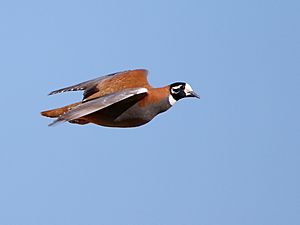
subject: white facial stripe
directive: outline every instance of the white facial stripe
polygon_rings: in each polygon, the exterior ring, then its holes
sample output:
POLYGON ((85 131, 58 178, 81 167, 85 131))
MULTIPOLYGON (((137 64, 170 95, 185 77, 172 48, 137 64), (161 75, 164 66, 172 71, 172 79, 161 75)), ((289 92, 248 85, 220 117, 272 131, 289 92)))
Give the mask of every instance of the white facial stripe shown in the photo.
POLYGON ((171 96, 170 94, 168 99, 171 106, 172 106, 177 102, 172 95, 171 96))
POLYGON ((185 89, 186 90, 184 90, 187 95, 190 95, 191 91, 192 93, 193 91, 192 87, 188 84, 186 82, 185 89))
POLYGON ((179 92, 181 87, 183 86, 181 85, 176 86, 172 87, 171 92, 174 94, 179 92))
POLYGON ((182 85, 177 85, 179 86, 174 86, 173 89, 180 89, 182 85))

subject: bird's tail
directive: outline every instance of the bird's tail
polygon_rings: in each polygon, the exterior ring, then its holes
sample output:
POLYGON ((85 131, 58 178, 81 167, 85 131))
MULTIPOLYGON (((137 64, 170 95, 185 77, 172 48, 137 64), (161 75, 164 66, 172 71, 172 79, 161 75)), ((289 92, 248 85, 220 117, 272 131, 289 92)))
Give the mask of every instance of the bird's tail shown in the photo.
POLYGON ((41 115, 46 116, 44 117, 56 118, 70 110, 81 103, 82 102, 79 102, 75 103, 59 108, 54 109, 41 112, 41 115))

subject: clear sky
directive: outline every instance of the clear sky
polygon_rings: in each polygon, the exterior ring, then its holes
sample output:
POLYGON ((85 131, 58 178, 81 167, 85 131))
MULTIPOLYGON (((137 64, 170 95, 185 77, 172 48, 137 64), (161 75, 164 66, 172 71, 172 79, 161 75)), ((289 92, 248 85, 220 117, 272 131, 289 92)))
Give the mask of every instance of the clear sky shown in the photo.
POLYGON ((300 225, 300 107, 299 103, 300 91, 300 1, 267 0, 191 1, 136 0, 90 1, 37 1, 0 1, 0 51, 1 96, 0 189, 0 224, 7 225, 225 225, 300 225), (110 73, 135 68, 147 68, 150 72, 149 79, 152 85, 158 87, 177 81, 186 81, 201 95, 201 99, 186 99, 179 102, 171 109, 145 126, 132 129, 112 129, 93 125, 81 126, 65 124, 49 128, 50 120, 39 115, 40 111, 81 100, 81 93, 71 93, 48 97, 47 93, 55 89, 110 73))

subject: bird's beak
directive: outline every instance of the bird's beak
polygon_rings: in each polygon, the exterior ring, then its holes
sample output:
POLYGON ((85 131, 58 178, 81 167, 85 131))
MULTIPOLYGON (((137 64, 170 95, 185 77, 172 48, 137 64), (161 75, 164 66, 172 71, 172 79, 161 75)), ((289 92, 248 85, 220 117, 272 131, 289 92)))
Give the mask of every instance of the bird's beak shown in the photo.
POLYGON ((189 95, 186 97, 195 97, 200 99, 200 96, 196 93, 193 91, 189 92, 189 95))

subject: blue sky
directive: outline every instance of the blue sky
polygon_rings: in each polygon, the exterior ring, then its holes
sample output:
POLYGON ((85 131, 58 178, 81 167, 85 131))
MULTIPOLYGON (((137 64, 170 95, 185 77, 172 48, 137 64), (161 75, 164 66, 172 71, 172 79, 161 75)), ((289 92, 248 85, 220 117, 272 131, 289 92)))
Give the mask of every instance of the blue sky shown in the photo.
POLYGON ((300 111, 299 100, 300 72, 299 68, 300 56, 300 3, 296 1, 133 1, 1 1, 0 6, 0 44, 2 111, 0 154, 0 224, 11 225, 120 225, 200 225, 265 225, 300 224, 300 151, 300 111), (110 73, 135 68, 147 68, 150 72, 149 79, 152 85, 158 87, 177 81, 187 81, 201 96, 201 100, 191 99, 182 100, 166 113, 162 114, 145 126, 132 129, 112 129, 92 125, 80 126, 65 124, 51 128, 46 125, 51 121, 38 115, 40 111, 73 102, 81 98, 81 93, 71 93, 48 97, 47 93, 55 89, 110 73))

